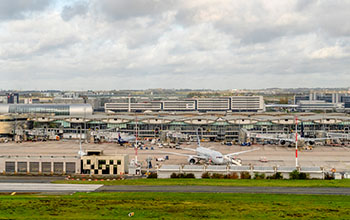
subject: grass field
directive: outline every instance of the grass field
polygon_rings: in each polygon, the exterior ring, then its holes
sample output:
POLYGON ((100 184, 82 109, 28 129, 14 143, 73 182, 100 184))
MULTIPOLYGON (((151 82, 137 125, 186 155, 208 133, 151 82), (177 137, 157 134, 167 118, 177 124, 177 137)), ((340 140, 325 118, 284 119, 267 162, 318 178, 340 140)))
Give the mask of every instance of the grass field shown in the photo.
POLYGON ((270 180, 262 179, 264 180, 238 179, 131 179, 129 180, 100 181, 81 181, 73 180, 55 181, 54 183, 76 183, 86 184, 90 183, 93 184, 116 185, 197 185, 220 186, 247 186, 251 187, 255 186, 268 187, 328 187, 350 187, 350 179, 334 180, 270 180))
POLYGON ((127 213, 134 212, 133 219, 209 219, 213 218, 220 219, 281 219, 279 218, 292 219, 296 218, 303 219, 350 219, 350 196, 301 195, 239 194, 197 193, 78 193, 73 195, 58 196, 50 195, 16 195, 12 196, 8 195, 0 195, 0 219, 130 219, 127 213))

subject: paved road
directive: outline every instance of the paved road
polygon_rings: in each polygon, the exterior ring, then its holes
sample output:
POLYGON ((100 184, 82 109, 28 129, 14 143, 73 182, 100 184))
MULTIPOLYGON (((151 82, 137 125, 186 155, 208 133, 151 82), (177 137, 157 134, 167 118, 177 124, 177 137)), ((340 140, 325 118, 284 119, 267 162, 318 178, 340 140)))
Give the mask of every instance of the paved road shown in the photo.
POLYGON ((222 193, 261 193, 284 194, 314 194, 337 195, 350 195, 350 188, 328 188, 294 187, 237 187, 215 186, 130 186, 123 185, 119 186, 103 186, 96 191, 111 192, 199 192, 222 193))

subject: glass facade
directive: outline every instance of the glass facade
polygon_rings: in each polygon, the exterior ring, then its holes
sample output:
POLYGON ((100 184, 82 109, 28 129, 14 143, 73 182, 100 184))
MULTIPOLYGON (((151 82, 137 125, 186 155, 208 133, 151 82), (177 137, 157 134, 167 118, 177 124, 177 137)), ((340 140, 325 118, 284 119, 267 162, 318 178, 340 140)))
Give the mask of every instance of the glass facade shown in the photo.
POLYGON ((10 105, 9 108, 9 113, 53 113, 56 115, 69 115, 70 113, 70 109, 69 105, 10 105))

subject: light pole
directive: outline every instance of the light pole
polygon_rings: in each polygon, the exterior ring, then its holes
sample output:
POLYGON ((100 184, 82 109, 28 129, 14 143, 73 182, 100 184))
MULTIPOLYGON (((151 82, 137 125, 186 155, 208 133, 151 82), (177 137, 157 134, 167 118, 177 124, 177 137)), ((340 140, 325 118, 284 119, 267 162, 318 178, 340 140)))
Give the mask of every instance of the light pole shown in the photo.
POLYGON ((80 157, 80 158, 85 155, 85 154, 82 149, 82 145, 81 141, 82 137, 82 128, 83 127, 79 126, 76 128, 78 132, 78 128, 80 130, 79 135, 79 148, 80 148, 78 152, 78 153, 80 157))
POLYGON ((86 106, 84 106, 84 119, 83 117, 84 125, 84 135, 85 143, 87 143, 87 139, 86 126, 86 106))
POLYGON ((296 162, 295 160, 296 164, 296 169, 298 166, 298 134, 297 130, 298 122, 297 115, 295 118, 295 124, 296 122, 295 127, 295 148, 296 152, 295 150, 296 162))
POLYGON ((134 146, 135 154, 135 163, 137 166, 138 162, 138 158, 137 156, 138 144, 137 140, 138 138, 138 124, 137 115, 135 114, 136 117, 135 118, 136 123, 135 128, 135 148, 134 146))

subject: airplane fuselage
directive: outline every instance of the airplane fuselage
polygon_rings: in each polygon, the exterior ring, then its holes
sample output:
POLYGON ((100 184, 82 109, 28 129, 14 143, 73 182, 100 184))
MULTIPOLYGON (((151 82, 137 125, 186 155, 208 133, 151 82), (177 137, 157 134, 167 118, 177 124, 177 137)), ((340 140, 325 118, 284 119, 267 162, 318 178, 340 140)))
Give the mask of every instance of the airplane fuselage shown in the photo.
POLYGON ((196 150, 198 156, 202 157, 206 157, 208 161, 214 164, 225 164, 226 162, 223 157, 222 153, 218 152, 219 151, 212 150, 208 148, 201 147, 197 147, 196 150))

